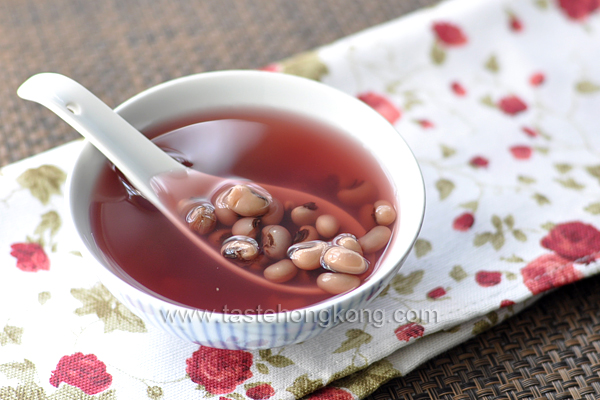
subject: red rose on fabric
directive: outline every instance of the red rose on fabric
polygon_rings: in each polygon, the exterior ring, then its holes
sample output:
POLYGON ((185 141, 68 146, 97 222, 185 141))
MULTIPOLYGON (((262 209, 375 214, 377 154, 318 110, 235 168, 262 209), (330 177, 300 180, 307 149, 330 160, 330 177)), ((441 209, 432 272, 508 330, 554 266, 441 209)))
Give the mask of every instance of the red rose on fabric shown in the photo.
POLYGON ((486 167, 489 165, 489 161, 488 159, 481 156, 474 156, 469 162, 471 166, 481 168, 486 167))
POLYGON ((523 127, 522 130, 527 136, 532 137, 536 137, 538 136, 538 132, 531 128, 527 127, 523 127))
POLYGON ((568 284, 583 278, 583 274, 575 268, 573 262, 556 254, 547 254, 539 257, 531 262, 521 270, 524 283, 531 292, 535 295, 554 288, 568 284))
POLYGON ((571 222, 556 225, 541 241, 543 247, 553 251, 559 255, 567 259, 572 261, 596 255, 600 250, 600 231, 591 225, 578 222, 571 222))
POLYGON ((446 295, 447 294, 446 290, 442 287, 437 287, 427 293, 427 297, 431 299, 437 299, 446 295))
POLYGON ((268 383, 264 383, 247 389, 246 391, 246 395, 251 398, 257 400, 262 400, 267 399, 273 396, 275 392, 274 388, 268 383))
POLYGON ((453 229, 459 231, 468 231, 473 225, 475 220, 473 214, 468 212, 465 212, 459 216, 454 219, 453 224, 453 229))
POLYGON ((527 105, 518 97, 513 95, 502 98, 498 103, 498 107, 507 114, 511 115, 515 115, 519 113, 527 110, 527 105))
POLYGON ((485 287, 489 287, 497 285, 501 282, 502 276, 501 272, 493 271, 478 271, 475 277, 476 281, 480 286, 485 287))
POLYGON ((511 14, 510 16, 510 20, 509 22, 511 30, 515 32, 521 32, 523 29, 523 25, 520 19, 516 16, 511 14))
POLYGON ((433 24, 433 29, 439 41, 445 45, 450 46, 459 46, 463 45, 467 43, 467 38, 463 32, 462 32, 461 28, 453 24, 445 22, 438 22, 433 24))
POLYGON ((577 20, 581 21, 586 19, 590 14, 600 7, 600 0, 559 0, 558 3, 559 7, 563 10, 570 19, 577 20))
POLYGON ((500 308, 505 308, 511 306, 515 304, 515 302, 511 300, 502 300, 500 304, 500 308))
POLYGON ((433 128, 436 126, 430 121, 425 119, 421 119, 416 121, 421 127, 425 129, 433 128))
POLYGON ((466 90, 461 84, 457 82, 453 82, 451 85, 451 90, 458 96, 465 96, 466 94, 466 90))
POLYGON ((411 338, 418 338, 423 336, 425 330, 423 326, 414 322, 410 322, 410 323, 399 326, 394 332, 398 340, 404 341, 408 342, 411 338))
POLYGON ((198 350, 194 352, 190 358, 186 359, 186 370, 192 381, 204 386, 207 391, 213 394, 227 394, 232 392, 240 384, 254 376, 250 370, 253 362, 253 357, 251 353, 244 351, 218 349, 202 346, 198 350))
POLYGON ((11 245, 11 255, 17 259, 17 263, 16 266, 23 271, 31 272, 35 272, 39 270, 49 270, 50 265, 50 261, 43 248, 38 243, 15 243, 11 245))
POLYGON ((80 352, 62 357, 52 374, 49 381, 54 387, 58 387, 61 382, 77 387, 87 394, 92 395, 99 393, 107 389, 112 384, 112 376, 106 372, 106 368, 105 364, 92 354, 85 355, 80 352))
POLYGON ((512 154, 514 158, 522 160, 528 159, 531 157, 532 153, 532 149, 528 146, 521 145, 518 145, 510 147, 510 151, 512 154))
POLYGON ((269 64, 259 69, 259 70, 263 71, 272 72, 282 72, 283 70, 282 66, 280 64, 276 63, 271 63, 273 64, 269 64))
POLYGON ((351 393, 342 389, 333 387, 325 387, 316 391, 309 396, 307 400, 352 400, 353 398, 351 393))
POLYGON ((530 84, 533 86, 540 86, 545 80, 545 76, 544 74, 540 72, 541 73, 536 73, 531 76, 529 80, 530 84))
POLYGON ((357 95, 358 99, 364 102, 370 106, 382 115, 386 119, 392 124, 399 120, 401 116, 400 110, 396 107, 386 98, 381 95, 377 94, 373 92, 367 92, 357 95))

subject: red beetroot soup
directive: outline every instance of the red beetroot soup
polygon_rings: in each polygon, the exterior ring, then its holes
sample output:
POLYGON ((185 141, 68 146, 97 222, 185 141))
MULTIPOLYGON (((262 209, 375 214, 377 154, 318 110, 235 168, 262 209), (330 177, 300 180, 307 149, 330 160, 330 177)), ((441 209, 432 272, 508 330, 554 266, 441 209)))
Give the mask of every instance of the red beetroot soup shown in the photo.
MULTIPOLYGON (((325 124, 279 111, 246 109, 210 112, 149 129, 146 133, 162 148, 187 166, 211 174, 226 177, 237 176, 257 182, 291 188, 313 194, 340 206, 353 215, 358 215, 360 206, 346 206, 338 202, 336 194, 340 189, 359 182, 371 181, 378 190, 372 201, 384 199, 395 205, 392 186, 375 158, 357 142, 344 136, 337 130, 325 124), (231 124, 223 128, 231 119, 259 123, 259 129, 231 128, 231 124), (205 121, 214 121, 207 124, 195 124, 205 121)), ((261 313, 302 308, 322 301, 333 296, 325 292, 308 295, 301 295, 274 291, 250 282, 220 266, 192 244, 159 212, 144 200, 128 191, 114 168, 107 162, 100 175, 95 187, 90 210, 93 233, 99 247, 115 265, 136 281, 151 291, 175 302, 200 309, 227 312, 261 313)), ((320 268, 313 271, 299 271, 295 278, 283 284, 315 286, 316 278, 326 270, 320 268)), ((235 264, 240 268, 248 268, 260 276, 269 263, 259 262, 251 264, 235 264)), ((382 254, 383 250, 367 258, 371 261, 369 270, 360 276, 363 280, 370 275, 382 254)), ((288 229, 293 237, 298 230, 287 213, 280 224, 288 229)))

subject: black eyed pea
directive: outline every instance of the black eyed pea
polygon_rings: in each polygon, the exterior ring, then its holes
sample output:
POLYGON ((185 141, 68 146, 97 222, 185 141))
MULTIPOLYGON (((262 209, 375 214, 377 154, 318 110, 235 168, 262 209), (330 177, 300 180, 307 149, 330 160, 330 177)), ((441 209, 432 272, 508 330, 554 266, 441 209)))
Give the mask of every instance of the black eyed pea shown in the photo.
POLYGON ((260 250, 257 241, 251 238, 244 236, 232 236, 223 242, 221 249, 221 253, 224 257, 232 260, 245 262, 254 260, 260 255, 260 250))
POLYGON ((282 220, 284 215, 284 206, 280 201, 276 199, 272 199, 272 202, 267 213, 263 216, 261 218, 263 225, 275 225, 279 224, 282 220))
POLYGON ((378 225, 388 226, 395 221, 397 215, 395 210, 393 206, 390 202, 384 200, 380 200, 374 203, 373 214, 375 221, 378 225))
POLYGON ((357 240, 358 241, 365 254, 373 253, 385 247, 389 241, 391 235, 391 231, 388 227, 379 225, 373 228, 363 236, 357 240))
POLYGON ((292 243, 292 237, 287 229, 279 225, 267 225, 262 230, 262 239, 263 251, 266 256, 273 260, 279 260, 285 257, 288 249, 292 243))
POLYGON ((215 214, 215 209, 210 203, 203 203, 192 208, 186 215, 186 221, 191 229, 201 235, 207 234, 211 232, 216 228, 217 218, 215 214))
POLYGON ((263 189, 257 186, 245 184, 240 184, 232 187, 227 191, 222 199, 222 203, 230 210, 243 217, 252 217, 265 215, 269 210, 272 199, 270 195, 263 189))
POLYGON ((316 228, 310 225, 306 225, 300 227, 294 236, 292 242, 293 244, 310 241, 317 240, 319 239, 319 234, 316 228))
POLYGON ((363 182, 358 182, 352 187, 345 189, 340 190, 337 195, 338 200, 342 203, 346 205, 352 206, 356 206, 373 201, 377 194, 377 189, 374 184, 369 181, 361 181, 363 182))
POLYGON ((374 204, 368 203, 360 207, 358 213, 358 221, 367 231, 371 229, 377 225, 375 221, 374 214, 373 215, 374 209, 374 204))
POLYGON ((223 242, 229 238, 233 235, 231 229, 226 228, 222 228, 212 232, 208 237, 208 242, 212 244, 212 245, 216 247, 220 247, 223 243, 223 242))
POLYGON ((231 230, 233 235, 239 235, 251 237, 256 238, 258 234, 261 222, 260 218, 249 217, 245 217, 236 221, 231 230))
POLYGON ((318 233, 325 238, 329 239, 335 236, 339 232, 340 224, 336 217, 326 214, 325 215, 321 215, 316 219, 315 226, 318 233))
POLYGON ((316 221, 319 214, 318 207, 314 202, 309 202, 294 208, 291 212, 291 218, 294 223, 298 226, 311 225, 315 224, 316 221))
POLYGON ((272 282, 278 283, 282 283, 290 280, 295 277, 298 271, 297 267, 293 264, 291 260, 283 259, 271 265, 264 269, 263 274, 266 279, 272 282))
POLYGON ((340 273, 328 273, 330 272, 319 275, 317 279, 317 286, 326 292, 333 294, 340 294, 356 288, 360 285, 361 281, 357 276, 340 273))
POLYGON ((354 235, 347 233, 343 233, 338 235, 332 240, 332 244, 343 247, 349 249, 358 253, 362 256, 363 252, 362 248, 358 242, 358 241, 354 235))
POLYGON ((314 241, 303 242, 295 244, 288 249, 287 255, 291 260, 295 266, 303 270, 313 270, 319 268, 321 265, 321 257, 324 250, 328 247, 328 243, 318 240, 312 240, 314 241))
POLYGON ((218 198, 215 202, 215 214, 217 218, 218 222, 226 226, 231 226, 240 218, 236 213, 229 209, 218 198))
POLYGON ((370 263, 358 253, 354 251, 341 246, 331 246, 322 254, 321 261, 322 267, 330 271, 350 274, 355 275, 359 275, 367 271, 370 263))

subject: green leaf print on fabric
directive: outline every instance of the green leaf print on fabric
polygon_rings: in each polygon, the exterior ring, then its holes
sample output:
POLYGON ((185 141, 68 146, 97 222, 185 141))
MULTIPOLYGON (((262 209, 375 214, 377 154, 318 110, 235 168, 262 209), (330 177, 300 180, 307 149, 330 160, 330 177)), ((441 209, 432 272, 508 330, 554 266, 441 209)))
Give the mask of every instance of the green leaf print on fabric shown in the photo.
POLYGON ((24 172, 16 179, 18 184, 22 187, 29 190, 33 196, 40 200, 42 204, 46 205, 53 194, 62 195, 61 186, 66 180, 66 173, 56 166, 50 165, 44 165, 33 169, 29 169, 24 172))

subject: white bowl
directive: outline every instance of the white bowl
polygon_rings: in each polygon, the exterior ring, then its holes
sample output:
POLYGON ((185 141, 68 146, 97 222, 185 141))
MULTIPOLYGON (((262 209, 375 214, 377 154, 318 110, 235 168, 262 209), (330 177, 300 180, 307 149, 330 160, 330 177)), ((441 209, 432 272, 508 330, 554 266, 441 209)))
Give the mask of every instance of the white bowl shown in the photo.
POLYGON ((263 107, 297 114, 332 125, 360 142, 380 163, 394 188, 399 209, 399 220, 384 257, 374 272, 359 288, 306 308, 276 314, 235 316, 193 309, 170 301, 149 291, 111 264, 95 243, 91 228, 90 211, 91 194, 105 159, 90 143, 85 145, 71 173, 68 185, 68 202, 73 223, 84 244, 82 251, 86 260, 95 268, 102 282, 122 303, 141 318, 183 339, 211 347, 234 349, 256 349, 276 347, 305 341, 334 326, 345 311, 363 307, 389 283, 408 255, 418 235, 424 215, 425 195, 421 172, 411 151, 392 125, 366 104, 335 89, 311 80, 277 73, 253 71, 223 71, 188 76, 158 85, 135 96, 115 110, 139 130, 191 115, 201 110, 246 107, 263 107), (165 318, 168 314, 175 318, 165 318))

